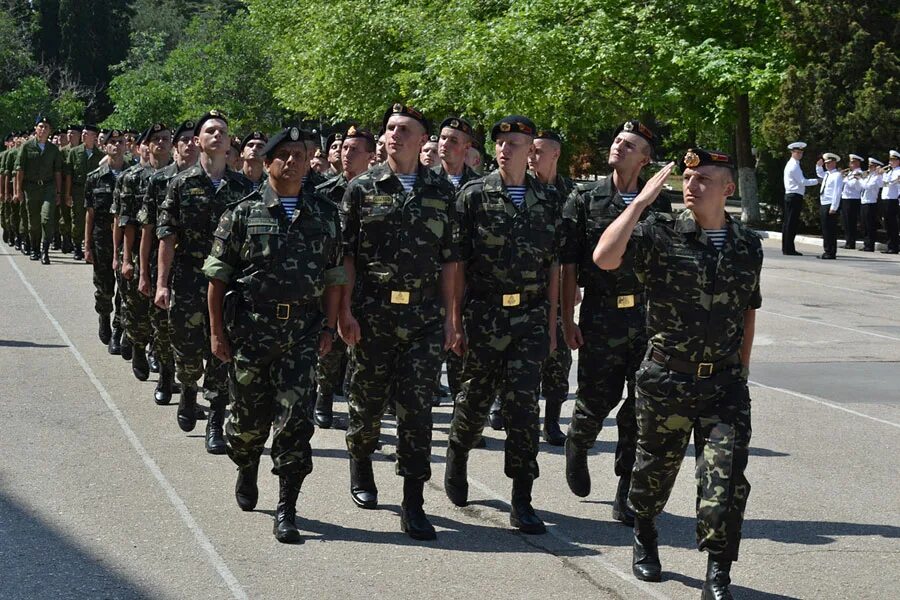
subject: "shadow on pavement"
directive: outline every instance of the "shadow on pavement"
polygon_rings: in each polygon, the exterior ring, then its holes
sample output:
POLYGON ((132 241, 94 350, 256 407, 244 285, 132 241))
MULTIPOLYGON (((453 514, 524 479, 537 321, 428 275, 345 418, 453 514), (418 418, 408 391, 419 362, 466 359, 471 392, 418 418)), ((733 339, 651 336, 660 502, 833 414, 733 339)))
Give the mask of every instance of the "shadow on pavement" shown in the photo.
MULTIPOLYGON (((761 591, 743 587, 733 584, 730 587, 735 597, 745 600, 803 600, 796 597, 761 591)), ((695 578, 678 573, 667 572, 663 570, 663 581, 676 581, 681 583, 686 587, 701 590, 703 585, 703 581, 695 578)), ((733 573, 736 578, 740 578, 737 564, 734 569, 733 573)))
POLYGON ((25 348, 66 348, 67 346, 63 344, 42 344, 28 341, 16 340, 0 340, 0 347, 25 348))

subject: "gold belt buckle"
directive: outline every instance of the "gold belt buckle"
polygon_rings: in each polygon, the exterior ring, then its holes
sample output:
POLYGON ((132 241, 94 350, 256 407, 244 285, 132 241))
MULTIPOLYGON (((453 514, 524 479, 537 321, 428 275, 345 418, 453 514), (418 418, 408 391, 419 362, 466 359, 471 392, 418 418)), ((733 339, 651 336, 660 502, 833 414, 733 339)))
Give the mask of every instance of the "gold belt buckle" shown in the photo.
POLYGON ((704 363, 702 362, 698 364, 697 373, 697 378, 707 378, 712 377, 713 373, 714 363, 704 363))
POLYGON ((406 291, 392 291, 390 300, 392 304, 399 304, 408 305, 410 302, 410 292, 406 291))
POLYGON ((621 295, 617 297, 617 308, 622 309, 627 308, 631 308, 635 306, 635 296, 632 294, 628 295, 621 295))
POLYGON ((519 305, 521 301, 520 295, 518 292, 513 294, 504 294, 502 298, 502 306, 507 307, 514 307, 519 305))
POLYGON ((280 303, 276 307, 276 318, 281 320, 285 320, 289 319, 291 310, 290 304, 280 303))

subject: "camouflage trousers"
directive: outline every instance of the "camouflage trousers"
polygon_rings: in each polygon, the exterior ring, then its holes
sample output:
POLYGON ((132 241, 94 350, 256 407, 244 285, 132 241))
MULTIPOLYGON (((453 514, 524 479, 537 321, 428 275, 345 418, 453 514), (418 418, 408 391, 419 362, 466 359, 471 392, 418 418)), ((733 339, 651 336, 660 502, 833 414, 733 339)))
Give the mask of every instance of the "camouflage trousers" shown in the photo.
POLYGON ((83 187, 77 187, 73 186, 72 191, 73 205, 71 208, 71 238, 76 247, 83 242, 85 230, 85 216, 84 197, 85 191, 83 187))
POLYGON ((176 258, 172 266, 170 305, 168 313, 177 379, 183 384, 193 387, 203 377, 204 396, 212 405, 225 407, 228 400, 228 366, 211 354, 209 338, 209 322, 207 300, 208 280, 201 270, 203 260, 182 256, 176 258))
POLYGON ((567 400, 569 389, 569 374, 572 363, 572 354, 565 341, 560 318, 557 323, 557 347, 544 361, 542 365, 540 386, 542 395, 547 399, 555 399, 561 401, 567 400))
POLYGON ((72 224, 73 207, 69 207, 66 203, 64 197, 63 200, 59 206, 57 206, 58 220, 57 219, 58 232, 63 236, 71 236, 72 224))
POLYGON ((19 232, 21 236, 26 237, 30 240, 30 228, 27 198, 24 198, 17 204, 19 213, 19 232))
POLYGON ((152 298, 155 298, 157 274, 157 263, 158 255, 156 249, 157 241, 154 236, 154 249, 150 254, 149 262, 150 266, 150 322, 152 333, 152 341, 154 353, 161 364, 174 366, 174 357, 168 311, 161 309, 153 303, 152 298))
POLYGON ((40 186, 33 184, 26 184, 24 188, 27 211, 27 231, 30 237, 33 251, 35 246, 40 249, 41 240, 52 241, 57 226, 56 221, 57 217, 56 194, 55 186, 51 183, 40 186))
POLYGON ((621 402, 616 418, 618 437, 615 454, 615 474, 620 477, 630 474, 634 463, 637 428, 633 388, 635 373, 640 365, 647 348, 647 339, 645 329, 645 311, 640 307, 623 309, 601 306, 588 296, 580 307, 579 324, 584 344, 579 350, 577 399, 567 436, 577 448, 584 450, 592 448, 609 413, 621 402), (623 402, 621 395, 627 384, 630 391, 623 402))
POLYGON ((134 267, 132 279, 128 280, 121 276, 123 295, 123 308, 126 333, 133 344, 139 347, 145 347, 151 340, 152 329, 151 324, 151 311, 152 299, 139 292, 140 268, 137 251, 139 244, 139 238, 135 242, 135 250, 132 255, 134 267))
POLYGON ((355 314, 361 328, 361 341, 351 349, 350 366, 351 377, 348 401, 349 423, 346 439, 350 457, 359 460, 367 458, 375 451, 379 438, 381 421, 389 399, 396 404, 397 431, 396 474, 426 481, 431 477, 430 459, 432 434, 432 399, 443 354, 443 311, 437 299, 425 299, 422 303, 403 305, 374 300, 356 305, 355 314))
POLYGON ((274 465, 272 473, 276 475, 308 474, 313 470, 311 440, 314 432, 313 411, 315 400, 315 375, 318 339, 324 319, 317 306, 311 304, 306 310, 292 306, 290 319, 277 320, 274 304, 268 313, 259 305, 256 312, 239 299, 234 316, 226 327, 232 347, 233 359, 229 380, 229 388, 232 401, 230 415, 225 426, 227 452, 232 461, 240 467, 258 463, 271 429, 273 434, 271 455, 274 465))
POLYGON ((122 327, 121 295, 117 287, 117 277, 112 268, 113 248, 111 224, 103 222, 99 223, 96 221, 92 232, 93 238, 92 250, 93 254, 93 262, 92 266, 95 304, 95 311, 100 315, 109 315, 115 309, 112 326, 118 329, 122 327))
POLYGON ((515 307, 503 307, 497 302, 469 298, 465 306, 464 319, 468 348, 464 359, 462 392, 458 398, 449 434, 450 441, 466 449, 473 449, 481 437, 485 421, 493 401, 499 390, 507 436, 504 449, 504 473, 511 478, 535 479, 540 475, 537 460, 539 444, 539 412, 538 395, 542 364, 549 352, 548 318, 548 302, 541 297, 515 307))
POLYGON ((14 235, 18 234, 19 229, 18 208, 18 204, 14 203, 8 200, 0 203, 0 224, 5 232, 10 232, 14 235))
POLYGON ((451 351, 446 352, 446 366, 448 385, 451 395, 451 400, 455 403, 458 396, 462 389, 462 379, 463 357, 451 351))
POLYGON ((318 358, 316 371, 318 394, 325 397, 343 393, 342 386, 345 372, 341 369, 344 365, 344 360, 348 350, 347 346, 339 336, 334 341, 331 351, 324 356, 318 358))
POLYGON ((749 392, 739 364, 704 379, 672 371, 646 358, 637 373, 637 398, 636 409, 638 428, 637 454, 629 495, 629 503, 639 517, 652 518, 662 512, 670 494, 693 431, 696 457, 697 500, 696 505, 698 547, 723 560, 737 560, 744 511, 751 487, 744 474, 747 465, 751 432, 751 410, 749 392))

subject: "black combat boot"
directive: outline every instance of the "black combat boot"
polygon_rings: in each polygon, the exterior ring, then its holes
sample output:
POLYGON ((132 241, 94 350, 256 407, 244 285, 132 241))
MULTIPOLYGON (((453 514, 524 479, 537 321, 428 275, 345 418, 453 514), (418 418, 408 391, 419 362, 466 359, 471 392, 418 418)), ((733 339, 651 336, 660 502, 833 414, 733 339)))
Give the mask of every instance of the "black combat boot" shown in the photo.
POLYGON ((123 336, 122 330, 114 324, 112 328, 112 333, 108 345, 108 353, 112 355, 121 355, 121 343, 123 336))
POLYGON ((44 241, 42 244, 42 248, 40 258, 41 264, 45 265, 49 265, 50 263, 49 250, 50 246, 48 241, 44 241))
POLYGON ((132 343, 130 339, 126 333, 122 335, 121 342, 121 357, 127 361, 131 361, 133 356, 133 350, 132 343))
POLYGON ((244 511, 251 511, 256 507, 259 493, 257 484, 259 464, 258 460, 248 466, 238 468, 238 475, 235 487, 235 496, 238 506, 244 511))
POLYGON ((562 432, 559 425, 559 419, 563 400, 556 398, 547 398, 545 404, 545 413, 542 431, 543 438, 546 443, 555 446, 563 446, 566 440, 566 436, 562 432))
POLYGON ((612 508, 612 518, 630 527, 634 527, 635 516, 633 511, 628 506, 627 502, 630 485, 630 474, 619 478, 616 496, 612 508))
POLYGON ((577 448, 573 440, 567 437, 565 441, 565 450, 566 466, 565 470, 567 483, 570 489, 576 496, 585 497, 589 495, 591 488, 591 481, 587 463, 587 451, 577 448))
POLYGON ((455 506, 463 507, 467 505, 468 486, 467 475, 467 471, 468 451, 453 442, 448 442, 448 446, 446 458, 444 486, 446 495, 455 506))
POLYGON ((652 519, 646 519, 636 518, 634 530, 633 555, 633 562, 632 571, 636 578, 643 581, 654 582, 661 582, 661 565, 658 552, 658 533, 652 519))
POLYGON ((161 364, 158 382, 154 394, 154 400, 157 405, 168 405, 171 401, 173 392, 174 366, 169 364, 161 364))
POLYGON ((351 497, 354 503, 361 508, 366 509, 375 509, 378 505, 377 495, 378 493, 374 478, 372 466, 371 458, 357 460, 351 457, 350 460, 350 485, 351 497))
POLYGON ((59 233, 55 233, 52 242, 52 246, 53 250, 58 251, 60 250, 61 246, 61 237, 59 233))
POLYGON ((98 317, 99 322, 98 335, 99 339, 104 345, 108 345, 112 336, 112 331, 110 323, 110 314, 99 314, 98 317))
POLYGON ((210 454, 221 455, 226 453, 226 446, 223 429, 226 408, 224 403, 217 401, 211 404, 207 422, 205 440, 206 451, 210 454))
POLYGON ((314 414, 314 419, 317 426, 322 429, 331 429, 334 419, 333 412, 333 393, 318 393, 315 405, 314 414))
POLYGON ((77 261, 84 261, 84 254, 82 248, 80 244, 75 244, 73 251, 73 259, 77 261))
POLYGON ((510 524, 526 534, 542 534, 546 532, 546 528, 543 522, 536 514, 531 504, 531 495, 533 484, 533 479, 527 478, 515 478, 513 482, 511 507, 510 518, 510 524))
POLYGON ((72 241, 71 236, 65 235, 62 241, 61 252, 64 254, 68 254, 72 253, 73 249, 72 241))
POLYGON ((185 432, 190 432, 195 428, 197 419, 196 408, 197 410, 197 402, 196 402, 198 390, 196 383, 192 384, 187 384, 183 383, 180 400, 177 411, 177 421, 181 430, 185 432))
POLYGON ((149 366, 147 356, 144 347, 140 345, 130 344, 129 345, 132 351, 132 370, 135 377, 140 381, 146 381, 149 377, 149 366))
POLYGON ((295 524, 297 498, 302 485, 303 477, 295 475, 281 475, 279 479, 279 500, 277 505, 273 528, 273 532, 279 543, 292 544, 300 541, 300 534, 295 524))
POLYGON ((22 236, 18 234, 17 233, 15 240, 15 244, 14 248, 19 251, 21 252, 22 250, 22 236))
POLYGON ((30 256, 32 252, 31 248, 32 246, 29 235, 25 234, 23 237, 22 250, 22 254, 30 256))
POLYGON ((152 373, 160 373, 160 364, 155 352, 151 343, 148 348, 147 355, 149 370, 152 373))
POLYGON ((401 530, 409 535, 412 539, 425 541, 430 540, 435 540, 437 536, 434 528, 429 521, 423 509, 424 500, 423 495, 424 481, 406 476, 403 487, 403 498, 401 506, 401 530))
POLYGON ((501 431, 505 429, 505 421, 502 412, 500 397, 498 395, 494 400, 490 408, 488 419, 490 426, 497 431, 501 431))
POLYGON ((733 596, 729 590, 729 586, 731 582, 730 573, 732 562, 728 560, 722 560, 710 555, 708 559, 706 578, 702 591, 701 600, 733 600, 733 596))

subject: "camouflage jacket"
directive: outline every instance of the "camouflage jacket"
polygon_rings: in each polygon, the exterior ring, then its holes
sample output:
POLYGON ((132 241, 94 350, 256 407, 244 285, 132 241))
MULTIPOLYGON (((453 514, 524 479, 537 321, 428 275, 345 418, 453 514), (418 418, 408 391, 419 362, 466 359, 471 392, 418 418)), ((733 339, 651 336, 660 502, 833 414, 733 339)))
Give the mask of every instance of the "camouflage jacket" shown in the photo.
POLYGON ((83 143, 70 149, 66 152, 63 170, 65 175, 72 177, 72 184, 73 190, 84 187, 86 180, 87 174, 99 167, 100 163, 105 154, 95 147, 89 157, 83 143))
POLYGON ((336 206, 340 205, 349 182, 342 172, 341 174, 315 186, 315 190, 333 202, 336 206))
POLYGON ((558 251, 561 240, 561 205, 555 193, 551 192, 531 174, 526 174, 527 191, 522 208, 514 206, 498 171, 494 171, 483 178, 466 184, 458 193, 457 204, 460 226, 460 255, 466 266, 466 284, 468 289, 483 292, 501 293, 538 292, 547 288, 549 268, 558 260, 558 251))
POLYGON ((85 192, 84 203, 85 209, 94 209, 94 226, 106 229, 110 229, 115 213, 111 210, 114 204, 114 196, 117 182, 124 172, 113 173, 108 164, 104 164, 88 174, 85 183, 85 192))
MULTIPOLYGON (((459 185, 454 186, 457 190, 462 188, 467 183, 479 179, 481 176, 467 165, 463 165, 463 170, 459 185)), ((445 178, 453 184, 452 180, 445 170, 442 163, 441 165, 431 168, 435 173, 445 178)))
POLYGON ((123 227, 127 225, 137 226, 139 230, 142 223, 139 218, 139 213, 142 207, 149 185, 150 178, 157 172, 163 169, 154 169, 150 166, 136 165, 125 172, 119 182, 118 206, 119 226, 123 227))
POLYGON ((645 285, 648 298, 648 331, 652 344, 670 356, 693 362, 713 362, 730 356, 739 350, 743 339, 744 311, 761 307, 760 279, 763 257, 761 241, 755 232, 727 215, 728 237, 721 251, 717 250, 696 222, 691 211, 685 210, 676 217, 666 213, 653 213, 637 225, 629 244, 634 256, 634 272, 645 285))
MULTIPOLYGON (((627 251, 620 268, 614 271, 603 271, 593 261, 592 254, 602 234, 627 207, 615 186, 611 177, 604 177, 598 181, 580 185, 570 194, 563 209, 563 224, 566 242, 561 254, 561 264, 576 264, 578 285, 585 288, 585 294, 604 296, 614 296, 641 293, 644 286, 637 278, 634 271, 632 253, 627 251)), ((671 212, 671 194, 663 191, 641 216, 642 220, 653 212, 671 212)), ((639 180, 638 191, 644 187, 644 181, 639 180)))
POLYGON ((413 291, 437 286, 442 264, 459 261, 457 220, 453 207, 453 189, 450 182, 424 167, 419 167, 417 180, 412 190, 406 192, 388 164, 384 163, 373 167, 350 182, 341 203, 341 216, 344 239, 344 253, 354 258, 357 276, 358 290, 368 284, 404 291, 413 291))
POLYGON ((155 236, 155 228, 157 224, 157 214, 159 205, 165 198, 168 185, 180 172, 177 163, 173 162, 154 172, 147 181, 146 189, 137 215, 137 219, 140 224, 153 226, 155 236))
POLYGON ((41 151, 36 138, 32 138, 23 144, 16 155, 14 171, 24 171, 24 181, 26 185, 42 181, 45 185, 53 183, 55 173, 62 173, 62 154, 58 147, 49 141, 45 145, 45 149, 41 151))
POLYGON ((303 188, 294 215, 288 216, 277 194, 268 186, 251 194, 223 214, 216 230, 212 250, 202 269, 208 278, 221 280, 238 290, 251 302, 312 302, 321 299, 327 286, 346 284, 347 280, 342 262, 340 221, 337 207, 315 191, 310 183, 303 188))
POLYGON ((233 204, 244 198, 250 192, 245 178, 227 168, 218 188, 214 188, 212 182, 199 163, 177 175, 169 184, 165 198, 159 205, 157 215, 157 238, 162 239, 177 234, 176 257, 188 257, 201 260, 205 259, 210 253, 213 237, 221 216, 229 205, 233 204))

